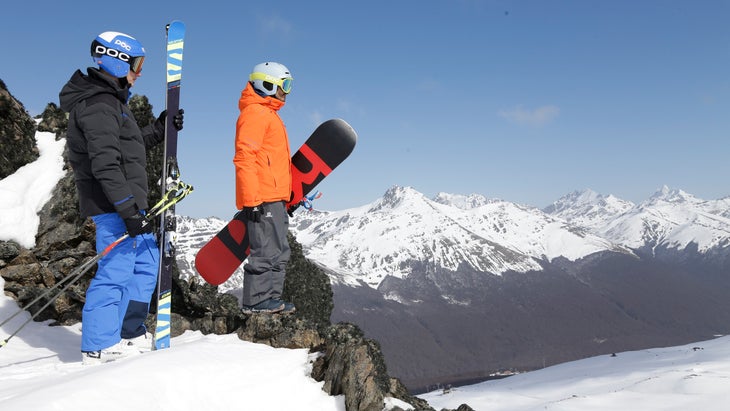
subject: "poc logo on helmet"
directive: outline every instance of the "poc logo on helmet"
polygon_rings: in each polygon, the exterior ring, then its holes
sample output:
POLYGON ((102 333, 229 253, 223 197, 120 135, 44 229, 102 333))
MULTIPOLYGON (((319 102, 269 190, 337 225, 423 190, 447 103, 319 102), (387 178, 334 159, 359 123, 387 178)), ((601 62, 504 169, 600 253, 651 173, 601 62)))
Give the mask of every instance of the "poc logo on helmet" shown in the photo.
POLYGON ((131 46, 129 45, 125 42, 119 39, 114 40, 114 44, 121 46, 123 48, 128 51, 131 50, 131 46))
POLYGON ((129 62, 131 57, 127 53, 121 52, 115 49, 108 48, 100 44, 97 44, 94 51, 96 55, 100 56, 105 55, 118 59, 125 62, 129 62))

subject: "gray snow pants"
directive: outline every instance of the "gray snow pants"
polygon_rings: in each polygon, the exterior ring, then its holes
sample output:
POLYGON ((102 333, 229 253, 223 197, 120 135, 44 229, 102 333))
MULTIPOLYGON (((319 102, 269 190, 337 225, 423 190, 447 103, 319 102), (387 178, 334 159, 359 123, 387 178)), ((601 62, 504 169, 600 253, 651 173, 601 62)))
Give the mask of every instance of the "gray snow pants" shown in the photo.
POLYGON ((244 266, 243 295, 242 299, 243 305, 251 306, 270 298, 280 299, 283 290, 285 275, 285 270, 291 253, 287 237, 289 222, 289 217, 285 208, 285 201, 262 203, 262 213, 260 222, 247 221, 247 230, 249 237, 250 253, 244 266))

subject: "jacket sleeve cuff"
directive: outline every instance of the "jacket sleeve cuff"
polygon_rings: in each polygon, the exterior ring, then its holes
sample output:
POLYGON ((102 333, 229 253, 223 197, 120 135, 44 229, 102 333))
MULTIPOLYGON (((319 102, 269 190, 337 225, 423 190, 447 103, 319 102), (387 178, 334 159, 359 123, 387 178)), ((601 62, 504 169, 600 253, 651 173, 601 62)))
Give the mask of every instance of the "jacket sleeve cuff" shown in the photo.
POLYGON ((131 205, 127 205, 123 208, 117 210, 118 213, 122 219, 126 219, 131 217, 138 213, 134 204, 129 204, 131 205))
POLYGON ((156 140, 158 143, 163 141, 164 139, 165 127, 165 120, 163 117, 159 117, 153 124, 153 130, 154 136, 156 140))

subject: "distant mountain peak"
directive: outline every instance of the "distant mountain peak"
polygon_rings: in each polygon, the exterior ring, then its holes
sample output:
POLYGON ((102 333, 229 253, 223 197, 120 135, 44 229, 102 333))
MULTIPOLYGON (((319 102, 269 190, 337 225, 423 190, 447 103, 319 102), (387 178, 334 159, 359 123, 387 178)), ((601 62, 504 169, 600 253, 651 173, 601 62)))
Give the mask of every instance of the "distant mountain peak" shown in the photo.
POLYGON ((633 208, 634 204, 611 195, 602 195, 590 189, 583 189, 585 190, 575 191, 562 197, 543 210, 546 214, 561 218, 573 224, 585 227, 592 228, 600 226, 633 208))
POLYGON ((411 187, 405 186, 393 185, 384 193, 383 198, 391 199, 395 199, 404 198, 408 196, 417 195, 421 194, 411 187))
POLYGON ((406 187, 395 185, 386 191, 381 199, 375 203, 371 211, 381 211, 389 208, 390 210, 402 207, 411 207, 417 204, 425 202, 426 198, 422 194, 411 187, 406 187))
POLYGON ((560 198, 544 209, 543 211, 549 214, 559 213, 560 212, 570 208, 583 207, 587 205, 594 205, 599 203, 603 200, 603 196, 590 189, 579 190, 574 191, 560 198))
POLYGON ((676 204, 683 203, 695 203, 702 202, 692 195, 680 189, 673 189, 665 185, 664 185, 651 196, 644 204, 672 203, 676 204))
POLYGON ((439 192, 432 200, 436 203, 452 206, 465 210, 474 209, 494 202, 497 200, 491 200, 479 194, 462 195, 456 194, 451 194, 443 192, 439 192))

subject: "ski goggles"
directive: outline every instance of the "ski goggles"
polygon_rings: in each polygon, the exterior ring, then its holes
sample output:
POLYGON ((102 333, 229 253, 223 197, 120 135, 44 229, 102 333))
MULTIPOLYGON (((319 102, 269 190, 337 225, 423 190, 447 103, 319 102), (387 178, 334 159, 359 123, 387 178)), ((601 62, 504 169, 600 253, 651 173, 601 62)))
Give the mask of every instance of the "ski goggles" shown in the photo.
POLYGON ((143 56, 139 56, 137 57, 131 57, 129 61, 130 68, 130 72, 131 71, 135 73, 138 74, 141 72, 143 63, 144 63, 145 57, 143 56))
POLYGON ((250 81, 259 80, 269 82, 280 87, 285 94, 289 94, 291 91, 293 78, 276 78, 264 73, 257 72, 250 75, 250 81))

